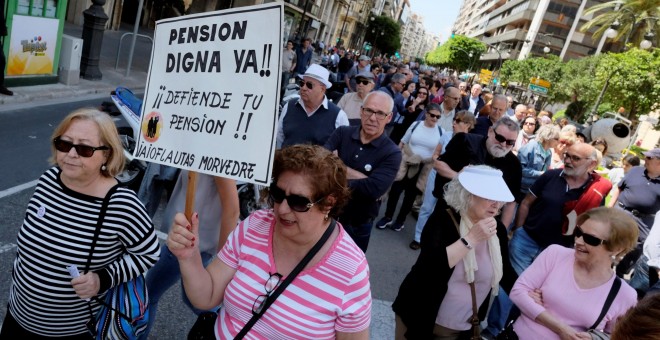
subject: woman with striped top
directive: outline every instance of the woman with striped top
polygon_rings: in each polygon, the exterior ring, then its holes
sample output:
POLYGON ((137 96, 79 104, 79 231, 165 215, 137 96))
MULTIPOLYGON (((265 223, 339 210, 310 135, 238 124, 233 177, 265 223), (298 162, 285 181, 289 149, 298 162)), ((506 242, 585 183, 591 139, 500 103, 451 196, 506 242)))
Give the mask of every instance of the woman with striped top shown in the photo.
POLYGON ((158 259, 159 248, 152 222, 133 191, 119 186, 114 176, 120 172, 124 163, 122 148, 113 122, 106 114, 93 109, 82 109, 69 114, 55 130, 51 144, 52 156, 50 161, 55 165, 42 175, 28 204, 23 224, 19 231, 17 256, 14 262, 8 309, 0 334, 1 339, 39 339, 44 338, 91 339, 86 324, 101 307, 90 297, 102 295, 110 288, 146 272, 158 259), (89 270, 85 272, 102 203, 106 195, 110 196, 108 208, 91 259, 89 270), (80 271, 80 276, 73 279, 66 268, 74 264, 80 271))
MULTIPOLYGON (((195 214, 189 222, 183 214, 177 214, 168 238, 168 248, 178 258, 186 294, 196 308, 208 309, 223 303, 213 330, 217 339, 234 339, 254 313, 260 313, 262 303, 290 273, 332 224, 329 216, 337 216, 341 207, 348 199, 347 170, 339 158, 322 147, 307 145, 295 145, 276 151, 273 169, 273 182, 269 191, 269 199, 272 209, 257 211, 244 220, 230 235, 224 247, 209 266, 203 267, 198 248, 199 217, 195 214)), ((368 266, 365 255, 338 223, 324 244, 306 266, 273 302, 247 334, 249 339, 369 339, 371 300, 368 266)))

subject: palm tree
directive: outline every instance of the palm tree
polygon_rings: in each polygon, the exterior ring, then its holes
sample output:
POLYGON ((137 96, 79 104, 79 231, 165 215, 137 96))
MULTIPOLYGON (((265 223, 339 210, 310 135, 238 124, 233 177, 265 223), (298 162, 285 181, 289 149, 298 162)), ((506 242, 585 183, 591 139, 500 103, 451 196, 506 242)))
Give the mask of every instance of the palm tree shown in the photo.
MULTIPOLYGON (((654 33, 660 23, 658 21, 660 13, 660 0, 615 0, 591 6, 585 13, 585 15, 600 13, 582 26, 580 31, 584 32, 593 28, 597 28, 593 34, 593 40, 597 40, 613 25, 619 24, 617 30, 618 34, 612 39, 615 41, 628 42, 637 45, 644 39, 646 34, 650 31, 654 33)), ((655 46, 658 46, 659 38, 660 34, 656 34, 652 40, 655 46)))

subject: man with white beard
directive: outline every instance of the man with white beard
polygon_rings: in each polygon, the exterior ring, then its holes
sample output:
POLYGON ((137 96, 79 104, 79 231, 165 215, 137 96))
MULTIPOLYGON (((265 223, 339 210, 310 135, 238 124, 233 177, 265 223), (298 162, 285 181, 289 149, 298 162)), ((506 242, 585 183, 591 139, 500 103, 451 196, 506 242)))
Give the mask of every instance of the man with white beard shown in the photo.
MULTIPOLYGON (((522 168, 518 159, 511 151, 519 132, 519 125, 507 117, 503 117, 488 129, 487 136, 463 133, 457 133, 447 145, 445 153, 435 161, 434 166, 438 173, 433 193, 438 199, 435 210, 446 209, 446 203, 442 197, 444 192, 443 186, 456 176, 466 165, 488 165, 502 171, 505 182, 510 190, 520 190, 522 175, 522 168)), ((504 205, 500 219, 506 227, 512 222, 515 210, 515 202, 511 202, 504 205)), ((427 223, 426 228, 433 218, 433 214, 427 223)))

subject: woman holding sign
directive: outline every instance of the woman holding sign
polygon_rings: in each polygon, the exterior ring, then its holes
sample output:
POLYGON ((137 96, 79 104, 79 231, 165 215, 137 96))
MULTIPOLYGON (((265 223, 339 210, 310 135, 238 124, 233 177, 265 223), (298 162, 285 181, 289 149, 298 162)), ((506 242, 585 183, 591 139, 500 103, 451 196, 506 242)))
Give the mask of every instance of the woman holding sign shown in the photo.
POLYGON ((368 265, 365 256, 334 218, 348 199, 346 168, 339 158, 322 147, 307 145, 295 145, 277 151, 274 159, 273 180, 267 195, 272 209, 257 211, 244 220, 230 235, 224 247, 210 265, 204 268, 199 253, 199 217, 196 212, 189 222, 183 214, 177 214, 167 242, 169 249, 178 258, 186 295, 197 308, 208 309, 223 303, 213 330, 223 339, 240 338, 247 333, 256 338, 355 339, 368 339, 371 309, 371 300, 368 265))

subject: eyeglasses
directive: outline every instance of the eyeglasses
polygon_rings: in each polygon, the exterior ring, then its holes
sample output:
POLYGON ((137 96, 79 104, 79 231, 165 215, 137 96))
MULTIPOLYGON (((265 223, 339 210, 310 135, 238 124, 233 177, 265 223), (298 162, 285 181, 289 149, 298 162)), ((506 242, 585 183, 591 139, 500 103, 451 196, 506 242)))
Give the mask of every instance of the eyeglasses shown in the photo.
POLYGON ((506 143, 507 146, 511 146, 515 145, 516 140, 514 139, 506 139, 506 137, 497 133, 495 130, 493 130, 495 138, 499 143, 506 143))
POLYGON ((320 202, 323 198, 320 199, 315 202, 311 202, 311 200, 303 196, 293 194, 286 196, 285 191, 278 187, 273 183, 269 189, 269 200, 271 200, 271 203, 275 203, 280 204, 286 199, 289 206, 293 211, 300 212, 305 212, 309 211, 312 207, 320 202))
POLYGON ((269 296, 279 285, 281 281, 283 276, 279 273, 275 273, 271 274, 264 285, 265 290, 266 294, 258 295, 253 304, 252 311, 253 314, 257 315, 261 313, 269 296))
POLYGON ((657 157, 647 156, 645 156, 645 160, 651 160, 658 159, 657 157))
POLYGON ((577 238, 582 237, 583 241, 587 244, 594 247, 607 243, 608 242, 590 234, 586 233, 578 226, 577 225, 574 232, 574 236, 577 240, 577 238))
POLYGON ((534 126, 537 124, 534 122, 526 122, 522 125, 529 126, 534 126))
POLYGON ((403 83, 396 83, 398 84, 405 87, 406 83, 405 82, 403 83))
POLYGON ((382 111, 377 111, 367 108, 362 107, 361 109, 362 115, 368 118, 375 114, 376 119, 381 120, 382 120, 386 119, 389 115, 389 113, 381 112, 382 111))
POLYGON ((429 94, 426 92, 418 92, 418 95, 422 95, 426 96, 429 94))
POLYGON ((74 144, 71 142, 63 140, 59 137, 58 137, 53 140, 53 144, 56 150, 62 152, 67 153, 73 148, 75 148, 76 152, 79 156, 87 158, 92 157, 96 150, 107 150, 110 148, 106 146, 94 147, 82 144, 74 144))
POLYGON ((466 123, 461 120, 457 118, 452 122, 459 124, 457 123, 466 123))
POLYGON ((300 79, 299 84, 301 88, 305 86, 310 90, 314 88, 314 83, 308 81, 302 80, 301 81, 300 79))
POLYGON ((438 113, 438 115, 430 113, 431 112, 427 112, 428 115, 432 118, 438 119, 441 117, 438 113))
POLYGON ((361 80, 356 80, 356 83, 359 84, 365 85, 365 86, 369 84, 370 82, 369 80, 365 79, 361 80))
POLYGON ((569 154, 568 152, 564 152, 563 157, 566 158, 570 158, 572 162, 576 163, 581 161, 581 160, 585 159, 578 156, 569 154))

